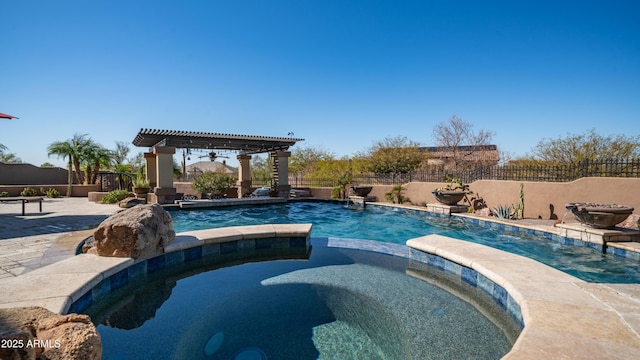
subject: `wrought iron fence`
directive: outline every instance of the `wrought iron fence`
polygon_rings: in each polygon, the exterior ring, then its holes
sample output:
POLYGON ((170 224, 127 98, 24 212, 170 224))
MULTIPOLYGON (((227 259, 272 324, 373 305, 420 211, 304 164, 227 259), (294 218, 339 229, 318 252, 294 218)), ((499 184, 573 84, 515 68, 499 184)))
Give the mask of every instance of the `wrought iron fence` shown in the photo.
MULTIPOLYGON (((516 166, 512 165, 481 166, 453 171, 435 167, 430 169, 405 173, 387 174, 363 173, 353 175, 353 182, 364 185, 396 185, 414 181, 419 182, 441 182, 445 177, 450 176, 460 178, 463 182, 468 183, 479 180, 504 180, 550 182, 568 182, 584 177, 631 177, 636 178, 640 177, 640 159, 615 159, 613 160, 586 160, 582 162, 573 164, 533 165, 516 166)), ((337 183, 337 179, 329 178, 313 178, 297 175, 289 175, 289 184, 295 187, 334 187, 337 183)))
MULTIPOLYGON (((447 176, 459 177, 463 182, 468 183, 479 180, 502 180, 525 181, 554 182, 568 182, 584 177, 629 177, 640 178, 640 159, 615 159, 613 160, 586 160, 577 164, 531 165, 520 166, 512 165, 480 166, 454 171, 436 167, 429 169, 405 173, 389 173, 385 174, 367 173, 353 174, 353 183, 365 185, 396 185, 411 182, 441 182, 447 176)), ((103 172, 99 172, 98 177, 101 191, 109 191, 117 189, 124 189, 131 190, 134 174, 103 172)), ((288 180, 290 186, 299 188, 310 187, 333 187, 337 185, 338 178, 321 178, 290 174, 288 180)), ((271 187, 273 183, 272 177, 252 177, 252 183, 253 187, 271 187)), ((184 176, 182 181, 192 181, 194 176, 184 176)))
POLYGON ((100 192, 109 192, 115 190, 125 190, 132 191, 133 185, 134 174, 127 173, 109 172, 99 172, 96 174, 100 192))

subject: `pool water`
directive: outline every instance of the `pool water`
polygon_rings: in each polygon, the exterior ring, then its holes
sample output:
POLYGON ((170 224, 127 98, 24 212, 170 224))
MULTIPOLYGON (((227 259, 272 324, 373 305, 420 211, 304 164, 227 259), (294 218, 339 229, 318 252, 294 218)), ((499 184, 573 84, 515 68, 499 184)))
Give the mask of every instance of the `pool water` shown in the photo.
POLYGON ((184 264, 190 268, 178 267, 153 274, 157 277, 142 284, 131 284, 117 290, 87 312, 96 323, 103 345, 103 359, 369 359, 499 359, 510 350, 520 330, 504 311, 481 291, 443 272, 423 273, 429 282, 405 274, 410 265, 406 258, 359 250, 327 247, 314 245, 309 258, 238 264, 238 255, 225 255, 184 264), (443 287, 432 283, 445 283, 470 296, 464 301, 453 295, 443 287))
POLYGON ((409 239, 430 234, 439 234, 485 245, 531 258, 589 282, 610 283, 640 283, 640 262, 604 254, 592 248, 577 246, 570 246, 551 241, 542 236, 523 233, 509 233, 491 228, 478 226, 457 217, 439 217, 420 214, 400 209, 371 206, 365 207, 324 202, 290 202, 285 204, 231 207, 206 210, 187 210, 171 211, 175 232, 243 225, 298 223, 312 223, 312 237, 334 237, 372 240, 403 244, 409 239))

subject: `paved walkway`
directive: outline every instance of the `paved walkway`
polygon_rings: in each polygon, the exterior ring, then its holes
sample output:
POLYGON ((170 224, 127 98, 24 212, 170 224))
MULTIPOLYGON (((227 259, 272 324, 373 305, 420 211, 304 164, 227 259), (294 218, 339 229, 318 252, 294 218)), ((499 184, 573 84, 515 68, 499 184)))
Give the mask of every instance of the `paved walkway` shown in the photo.
POLYGON ((91 229, 95 228, 110 215, 118 211, 117 205, 97 204, 83 198, 68 198, 44 199, 42 206, 43 213, 39 212, 38 203, 26 203, 25 208, 25 216, 21 215, 21 203, 0 203, 0 279, 17 276, 46 265, 56 262, 74 255, 76 247, 80 241, 92 234, 91 229))

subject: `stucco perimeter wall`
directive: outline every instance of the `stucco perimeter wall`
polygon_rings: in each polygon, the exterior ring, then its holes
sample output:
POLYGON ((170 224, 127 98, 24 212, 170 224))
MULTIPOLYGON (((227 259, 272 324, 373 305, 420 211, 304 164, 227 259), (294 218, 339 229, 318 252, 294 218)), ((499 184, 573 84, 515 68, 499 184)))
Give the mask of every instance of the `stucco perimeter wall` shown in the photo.
MULTIPOLYGON (((634 213, 640 213, 640 178, 582 178, 568 183, 529 182, 491 180, 480 180, 470 184, 470 190, 474 192, 474 196, 481 196, 490 208, 506 204, 510 205, 519 201, 520 183, 524 184, 524 197, 525 209, 524 216, 528 218, 555 219, 561 219, 565 212, 565 204, 571 202, 613 203, 631 206, 635 208, 634 213)), ((435 183, 413 182, 403 185, 406 194, 414 205, 436 202, 431 193, 435 188, 445 185, 441 183, 435 183)))
POLYGON ((0 162, 0 185, 32 185, 45 184, 60 185, 68 183, 68 170, 57 167, 38 167, 30 164, 22 163, 15 164, 11 163, 4 163, 0 162))

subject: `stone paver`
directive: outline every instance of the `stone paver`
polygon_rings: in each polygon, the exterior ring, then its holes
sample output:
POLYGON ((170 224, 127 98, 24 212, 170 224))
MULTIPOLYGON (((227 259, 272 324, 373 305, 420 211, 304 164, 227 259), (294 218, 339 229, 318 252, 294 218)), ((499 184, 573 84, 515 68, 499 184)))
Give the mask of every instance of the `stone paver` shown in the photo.
POLYGON ((19 203, 0 203, 0 279, 21 275, 48 264, 59 261, 74 255, 77 244, 92 233, 89 229, 94 228, 110 215, 119 210, 117 205, 98 204, 89 201, 85 198, 62 198, 50 199, 46 198, 42 205, 43 213, 38 212, 38 207, 27 204, 25 216, 21 216, 21 207, 19 203))

